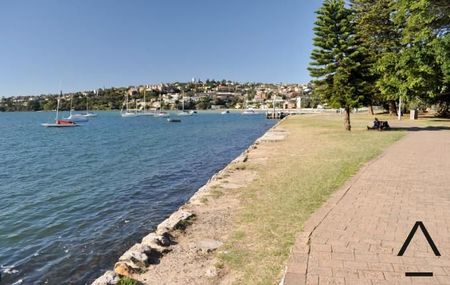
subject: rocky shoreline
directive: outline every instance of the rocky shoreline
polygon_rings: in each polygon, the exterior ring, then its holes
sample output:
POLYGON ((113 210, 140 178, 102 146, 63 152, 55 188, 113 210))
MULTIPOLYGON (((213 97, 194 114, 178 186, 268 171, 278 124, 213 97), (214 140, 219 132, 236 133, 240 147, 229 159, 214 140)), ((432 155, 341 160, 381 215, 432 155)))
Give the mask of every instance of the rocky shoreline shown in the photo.
MULTIPOLYGON (((106 272, 92 283, 92 285, 114 285, 118 283, 121 276, 124 276, 140 280, 139 276, 148 271, 149 267, 157 267, 161 262, 165 255, 175 252, 180 236, 197 220, 197 215, 194 207, 205 207, 205 202, 207 198, 214 194, 218 182, 229 176, 240 167, 247 162, 250 151, 257 148, 257 145, 262 142, 283 140, 287 134, 283 130, 277 129, 281 121, 272 127, 237 157, 224 168, 215 174, 183 205, 166 219, 158 225, 155 231, 150 233, 143 238, 141 242, 134 245, 124 253, 114 265, 114 270, 110 270, 106 272)), ((207 254, 213 252, 223 244, 223 242, 215 239, 207 238, 199 241, 194 244, 196 254, 207 254)), ((214 268, 209 268, 206 273, 213 277, 218 274, 214 268)), ((249 182, 255 178, 250 178, 249 182)))

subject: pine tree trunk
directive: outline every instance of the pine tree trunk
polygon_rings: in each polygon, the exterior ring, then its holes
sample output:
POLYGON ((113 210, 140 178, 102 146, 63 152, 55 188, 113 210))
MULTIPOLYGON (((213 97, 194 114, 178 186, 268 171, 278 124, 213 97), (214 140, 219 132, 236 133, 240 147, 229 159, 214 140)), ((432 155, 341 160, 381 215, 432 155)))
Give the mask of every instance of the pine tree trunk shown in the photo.
POLYGON ((351 131, 350 116, 350 108, 346 107, 345 110, 344 117, 345 115, 344 120, 344 126, 347 131, 351 131))
POLYGON ((396 102, 397 101, 391 100, 389 102, 389 115, 393 115, 393 116, 397 115, 397 111, 396 102))
POLYGON ((368 108, 368 112, 370 116, 371 114, 373 117, 374 114, 373 107, 371 104, 368 108))

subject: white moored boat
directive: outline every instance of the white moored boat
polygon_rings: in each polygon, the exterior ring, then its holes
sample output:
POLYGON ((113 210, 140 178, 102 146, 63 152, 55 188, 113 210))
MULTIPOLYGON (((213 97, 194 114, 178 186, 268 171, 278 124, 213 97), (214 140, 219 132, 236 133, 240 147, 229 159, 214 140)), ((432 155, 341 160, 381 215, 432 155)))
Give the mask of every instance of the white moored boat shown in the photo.
POLYGON ((125 111, 121 110, 121 116, 125 118, 130 117, 137 117, 138 115, 137 111, 131 112, 129 108, 129 103, 128 94, 127 92, 126 99, 126 109, 125 111))
POLYGON ((121 112, 121 117, 136 117, 138 116, 137 113, 131 112, 121 112))
POLYGON ((97 117, 97 114, 95 113, 89 112, 88 105, 88 97, 86 94, 86 113, 82 114, 82 116, 87 117, 97 117))
POLYGON ((83 114, 74 114, 70 113, 69 117, 63 119, 65 120, 79 123, 82 122, 88 122, 88 118, 83 114))
POLYGON ((63 119, 65 120, 74 122, 78 123, 83 122, 88 122, 88 118, 83 115, 84 114, 73 113, 73 95, 71 98, 70 106, 70 110, 69 117, 63 119))
POLYGON ((193 114, 194 113, 185 111, 184 104, 184 98, 183 96, 182 105, 182 111, 177 114, 179 116, 192 116, 193 114))
POLYGON ((254 115, 259 114, 253 109, 246 109, 243 113, 242 111, 242 115, 254 115))
POLYGON ((154 116, 157 117, 169 117, 169 114, 167 112, 159 111, 157 112, 156 112, 154 116))
POLYGON ((85 117, 97 117, 97 114, 95 113, 90 113, 91 112, 82 115, 85 117))
POLYGON ((144 103, 143 110, 141 111, 137 112, 137 116, 155 116, 155 112, 150 111, 146 109, 147 104, 146 101, 146 92, 144 88, 144 103))

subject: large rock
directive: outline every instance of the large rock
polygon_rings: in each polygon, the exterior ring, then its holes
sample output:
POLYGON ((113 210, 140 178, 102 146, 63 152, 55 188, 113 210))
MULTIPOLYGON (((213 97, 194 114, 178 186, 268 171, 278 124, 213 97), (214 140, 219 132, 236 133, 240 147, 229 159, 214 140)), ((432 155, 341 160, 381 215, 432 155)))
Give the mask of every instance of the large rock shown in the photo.
POLYGON ((188 220, 196 216, 192 213, 184 210, 179 210, 174 213, 168 218, 159 225, 158 226, 156 232, 159 235, 163 235, 169 233, 174 230, 181 229, 181 230, 185 229, 188 223, 188 220))
POLYGON ((168 233, 162 234, 164 235, 159 235, 155 233, 150 233, 142 239, 142 244, 144 244, 150 246, 150 247, 157 246, 162 247, 160 246, 166 247, 171 245, 171 238, 169 234, 168 233))
POLYGON ((91 285, 117 285, 120 279, 118 275, 113 271, 108 271, 94 281, 91 285))
POLYGON ((158 247, 159 245, 158 240, 160 236, 155 233, 151 233, 149 234, 143 238, 141 243, 145 245, 147 245, 151 247, 158 247))
POLYGON ((120 261, 116 263, 114 267, 114 272, 122 276, 132 277, 133 274, 141 273, 144 271, 146 271, 142 268, 138 267, 133 263, 129 261, 120 261))
POLYGON ((158 244, 165 247, 170 246, 172 244, 171 237, 169 234, 166 233, 162 235, 157 239, 158 244))
MULTIPOLYGON (((150 246, 154 251, 159 253, 162 255, 166 254, 171 251, 172 251, 172 247, 168 247, 172 244, 172 242, 169 236, 163 235, 158 235, 155 233, 151 233, 149 234, 143 238, 141 243, 144 245, 150 246)), ((151 263, 150 259, 148 263, 151 263)))
POLYGON ((152 251, 152 249, 150 246, 143 244, 136 244, 133 246, 122 255, 119 259, 119 261, 129 261, 138 267, 146 267, 148 264, 148 258, 152 251))

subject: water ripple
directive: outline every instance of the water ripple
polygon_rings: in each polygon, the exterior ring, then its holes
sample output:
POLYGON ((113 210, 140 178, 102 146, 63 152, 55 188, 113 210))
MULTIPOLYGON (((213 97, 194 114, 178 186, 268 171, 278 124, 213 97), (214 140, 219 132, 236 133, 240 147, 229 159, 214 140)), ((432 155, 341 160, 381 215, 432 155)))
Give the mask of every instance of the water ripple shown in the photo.
POLYGON ((229 162, 272 125, 262 117, 252 116, 205 114, 184 118, 182 124, 174 125, 155 118, 137 118, 124 120, 116 113, 104 112, 83 127, 71 129, 45 129, 38 124, 52 118, 54 113, 0 113, 0 202, 0 267, 3 279, 1 284, 88 284, 104 270, 109 269, 123 251, 141 238, 184 202, 217 171, 229 162))

